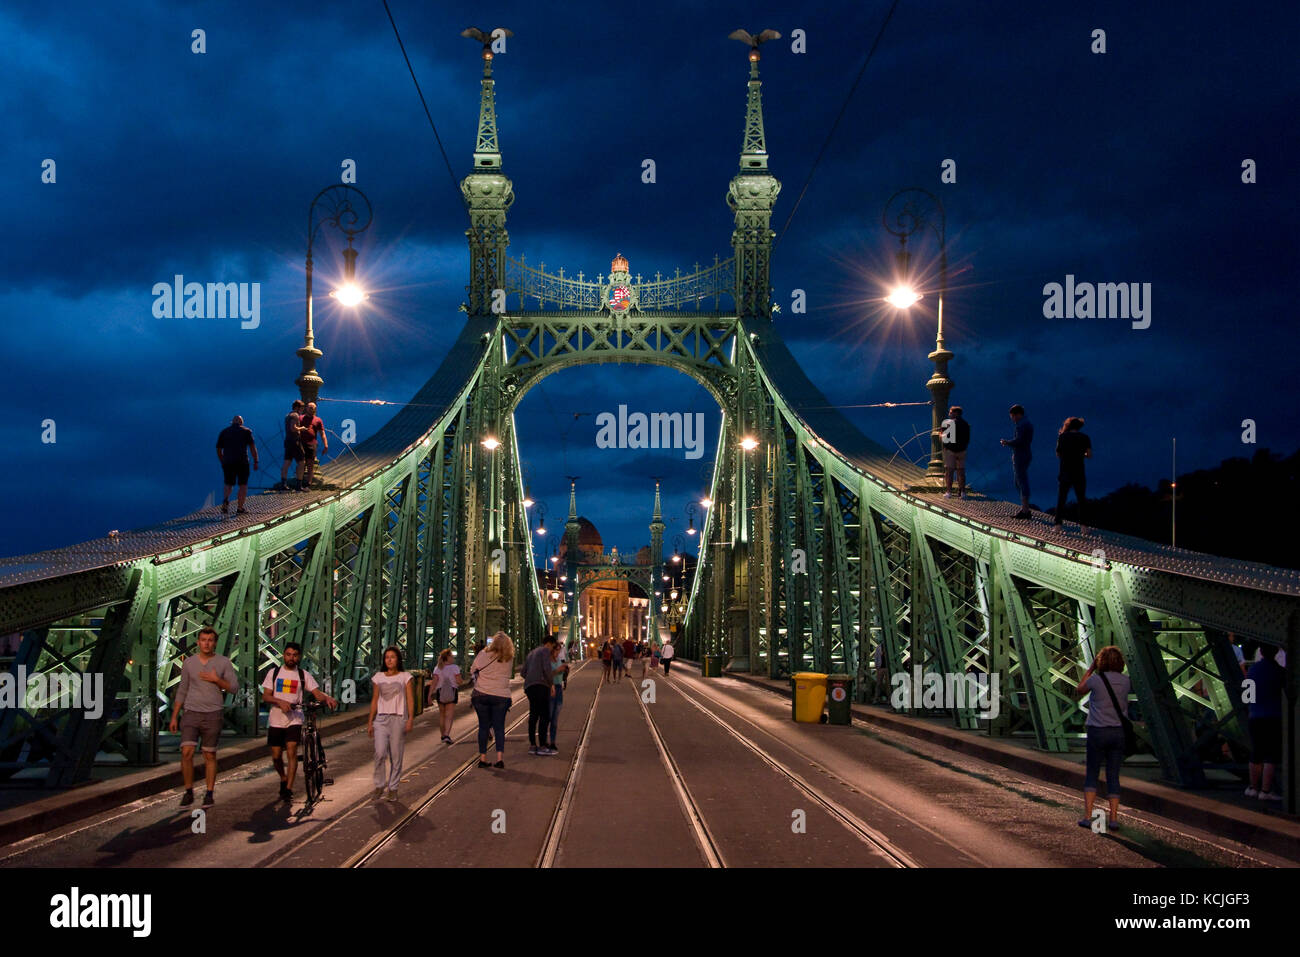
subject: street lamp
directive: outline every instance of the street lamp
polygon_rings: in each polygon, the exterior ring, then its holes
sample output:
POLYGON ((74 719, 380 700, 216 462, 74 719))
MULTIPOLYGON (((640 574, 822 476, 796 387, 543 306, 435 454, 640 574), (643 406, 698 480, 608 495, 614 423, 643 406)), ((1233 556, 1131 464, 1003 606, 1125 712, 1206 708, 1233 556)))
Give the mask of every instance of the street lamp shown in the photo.
POLYGON ((751 436, 745 436, 740 443, 740 447, 746 451, 751 451, 759 445, 759 441, 751 436))
POLYGON ((481 441, 482 446, 489 451, 493 451, 501 445, 500 441, 493 436, 489 435, 481 441))
POLYGON ((697 513, 697 508, 695 503, 688 503, 686 510, 689 521, 686 533, 689 537, 695 535, 697 531, 694 526, 694 518, 697 513))
POLYGON ((899 238, 900 248, 898 255, 900 282, 885 299, 898 309, 907 309, 923 297, 911 284, 910 257, 906 248, 907 239, 926 226, 935 232, 940 246, 940 287, 937 311, 938 316, 935 349, 927 356, 934 364, 934 371, 926 386, 932 395, 931 455, 926 475, 940 479, 944 474, 942 450, 942 421, 947 412, 950 393, 954 385, 947 375, 947 367, 954 354, 946 349, 943 334, 943 307, 947 292, 946 216, 941 201, 933 194, 919 187, 897 191, 887 203, 881 220, 888 231, 899 238))
POLYGON ((539 517, 539 523, 536 532, 539 536, 545 536, 546 534, 545 524, 544 523, 546 511, 544 504, 537 504, 537 510, 539 517))
POLYGON ((329 294, 344 306, 355 307, 367 297, 355 281, 355 263, 358 251, 352 247, 354 237, 367 229, 372 222, 372 210, 368 200, 361 191, 352 186, 337 184, 325 188, 314 198, 309 208, 308 241, 305 268, 306 292, 306 320, 304 344, 296 353, 302 359, 302 373, 296 381, 303 403, 312 403, 317 400, 323 381, 314 364, 324 354, 314 346, 313 277, 313 251, 315 238, 324 225, 333 225, 347 237, 348 247, 344 252, 344 285, 329 294), (317 206, 322 206, 322 217, 317 219, 317 206))

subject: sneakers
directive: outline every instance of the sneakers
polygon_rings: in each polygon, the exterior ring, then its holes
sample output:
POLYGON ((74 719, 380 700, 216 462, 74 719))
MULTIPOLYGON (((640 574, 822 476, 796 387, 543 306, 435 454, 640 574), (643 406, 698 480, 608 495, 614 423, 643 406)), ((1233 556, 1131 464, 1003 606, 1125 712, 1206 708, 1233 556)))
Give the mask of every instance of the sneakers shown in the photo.
POLYGON ((185 791, 179 805, 183 807, 192 805, 194 802, 194 794, 192 789, 190 789, 185 791))
POLYGON ((1259 792, 1255 788, 1251 787, 1247 787, 1244 792, 1244 796, 1251 798, 1260 797, 1259 792))
POLYGON ((497 769, 504 769, 505 765, 503 760, 499 760, 491 766, 497 769))
POLYGON ((555 742, 551 742, 548 747, 552 753, 558 754, 558 750, 555 742))
POLYGON ((1017 519, 1028 519, 1032 518, 1032 513, 1027 509, 1022 509, 1013 516, 1017 519))
POLYGON ((388 801, 397 801, 397 793, 395 789, 387 791, 385 796, 388 801))
POLYGON ((486 761, 481 759, 480 760, 477 765, 478 768, 483 769, 489 769, 493 766, 486 761))
POLYGON ((1261 801, 1280 802, 1283 800, 1283 795, 1279 793, 1271 793, 1259 792, 1259 798, 1261 801))
POLYGON ((243 507, 239 507, 237 510, 237 514, 247 514, 247 510, 243 507))
POLYGON ((949 491, 947 491, 943 493, 943 498, 946 499, 951 499, 953 494, 949 491))
POLYGON ((549 747, 540 747, 536 750, 536 754, 540 756, 550 756, 558 753, 556 750, 549 747))
POLYGON ((371 796, 373 800, 382 797, 385 793, 385 789, 382 787, 377 787, 373 789, 371 796))
POLYGON ((445 735, 441 738, 444 744, 449 746, 453 744, 453 741, 451 737, 445 735))
POLYGON ((529 745, 528 753, 532 755, 539 755, 539 748, 535 745, 529 745))
POLYGON ((222 502, 221 509, 220 509, 222 513, 229 513, 229 504, 228 500, 222 502))
POLYGON ((213 806, 215 802, 214 797, 214 793, 211 791, 207 791, 203 800, 202 805, 205 809, 213 806))

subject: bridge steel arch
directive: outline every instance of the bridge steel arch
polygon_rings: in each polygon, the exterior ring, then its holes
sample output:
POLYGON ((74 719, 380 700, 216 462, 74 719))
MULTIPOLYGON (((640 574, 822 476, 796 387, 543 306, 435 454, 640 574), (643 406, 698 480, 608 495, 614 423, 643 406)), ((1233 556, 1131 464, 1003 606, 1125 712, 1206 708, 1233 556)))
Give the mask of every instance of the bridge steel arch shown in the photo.
MULTIPOLYGON (((226 718, 233 731, 256 732, 258 679, 289 639, 304 644, 306 664, 338 694, 354 689, 363 700, 384 646, 396 645, 417 665, 448 644, 465 660, 475 641, 504 628, 526 653, 547 630, 531 549, 512 409, 529 388, 550 372, 588 362, 643 362, 670 366, 698 379, 718 401, 724 415, 699 558, 679 647, 684 657, 725 654, 732 670, 777 677, 808 668, 852 674, 864 700, 879 648, 887 673, 998 674, 1001 686, 996 718, 969 706, 942 711, 959 727, 996 736, 1024 736, 1042 749, 1060 751, 1081 745, 1084 713, 1071 691, 1098 647, 1116 643, 1129 663, 1145 741, 1168 779, 1188 786, 1204 782, 1201 749, 1210 734, 1244 740, 1245 716, 1230 632, 1300 653, 1300 574, 1104 533, 1087 539, 1012 519, 1013 506, 983 498, 943 501, 921 471, 864 436, 830 405, 784 346, 772 321, 770 301, 771 213, 781 186, 768 172, 757 59, 750 62, 744 146, 727 198, 735 216, 731 258, 692 272, 642 281, 619 256, 595 283, 511 261, 505 224, 514 189, 501 170, 490 62, 485 61, 474 170, 461 184, 469 215, 470 276, 464 329, 434 376, 384 428, 325 469, 327 485, 304 496, 255 496, 248 515, 230 519, 202 511, 150 528, 0 562, 0 635, 19 636, 0 661, 0 673, 71 681, 101 675, 108 706, 101 715, 29 697, 0 711, 0 775, 44 768, 49 787, 85 781, 97 759, 155 764, 169 697, 198 628, 213 623, 242 683, 226 718)), ((1288 800, 1294 811, 1297 735, 1289 737, 1288 800)), ((1294 666, 1287 671, 1290 721, 1300 698, 1294 666)), ((650 526, 661 565, 662 523, 650 526)))

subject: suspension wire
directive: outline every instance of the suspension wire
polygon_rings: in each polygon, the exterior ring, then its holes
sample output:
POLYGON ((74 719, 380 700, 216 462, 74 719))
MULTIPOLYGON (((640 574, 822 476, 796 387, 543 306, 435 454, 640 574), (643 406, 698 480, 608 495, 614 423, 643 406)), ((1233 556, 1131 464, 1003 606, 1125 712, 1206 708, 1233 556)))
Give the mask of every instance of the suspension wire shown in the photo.
POLYGON ((780 233, 772 244, 774 249, 780 242, 795 215, 825 152, 830 143, 867 68, 872 59, 898 4, 899 0, 894 0, 857 75, 846 96, 826 138, 816 157, 802 188, 780 233))
POLYGON ((383 0, 383 5, 394 30, 396 38, 425 112, 436 140, 454 189, 457 195, 461 195, 460 188, 426 101, 414 72, 399 31, 389 7, 388 0, 383 0))

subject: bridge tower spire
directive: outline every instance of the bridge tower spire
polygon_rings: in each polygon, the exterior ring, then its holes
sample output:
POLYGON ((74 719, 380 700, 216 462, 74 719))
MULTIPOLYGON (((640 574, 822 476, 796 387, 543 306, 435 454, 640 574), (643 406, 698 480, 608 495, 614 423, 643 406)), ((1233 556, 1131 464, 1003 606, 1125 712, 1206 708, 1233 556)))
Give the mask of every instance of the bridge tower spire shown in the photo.
POLYGON ((772 240, 776 234, 770 229, 771 213, 782 184, 769 173, 758 64, 760 59, 759 46, 768 40, 781 38, 775 30, 765 30, 756 37, 738 29, 729 36, 748 43, 750 68, 745 126, 738 174, 731 180, 727 200, 735 216, 732 244, 736 257, 735 275, 737 312, 741 319, 770 318, 770 264, 772 240))
POLYGON ((653 640, 659 640, 658 621, 660 617, 659 606, 663 597, 656 592, 661 588, 663 573, 663 536, 666 526, 662 518, 660 491, 660 482, 656 479, 654 506, 652 519, 649 525, 651 536, 651 574, 650 593, 646 596, 648 600, 647 629, 647 637, 653 640))
MULTIPOLYGON (((471 316, 491 313, 492 290, 505 287, 505 260, 509 239, 506 229, 506 213, 514 200, 512 183, 503 173, 495 106, 493 70, 493 35, 470 27, 461 34, 482 42, 483 74, 481 84, 479 117, 474 158, 474 170, 460 183, 470 220, 470 227, 467 233, 470 255, 470 278, 468 311, 471 316)), ((513 34, 500 28, 492 33, 513 34)))

